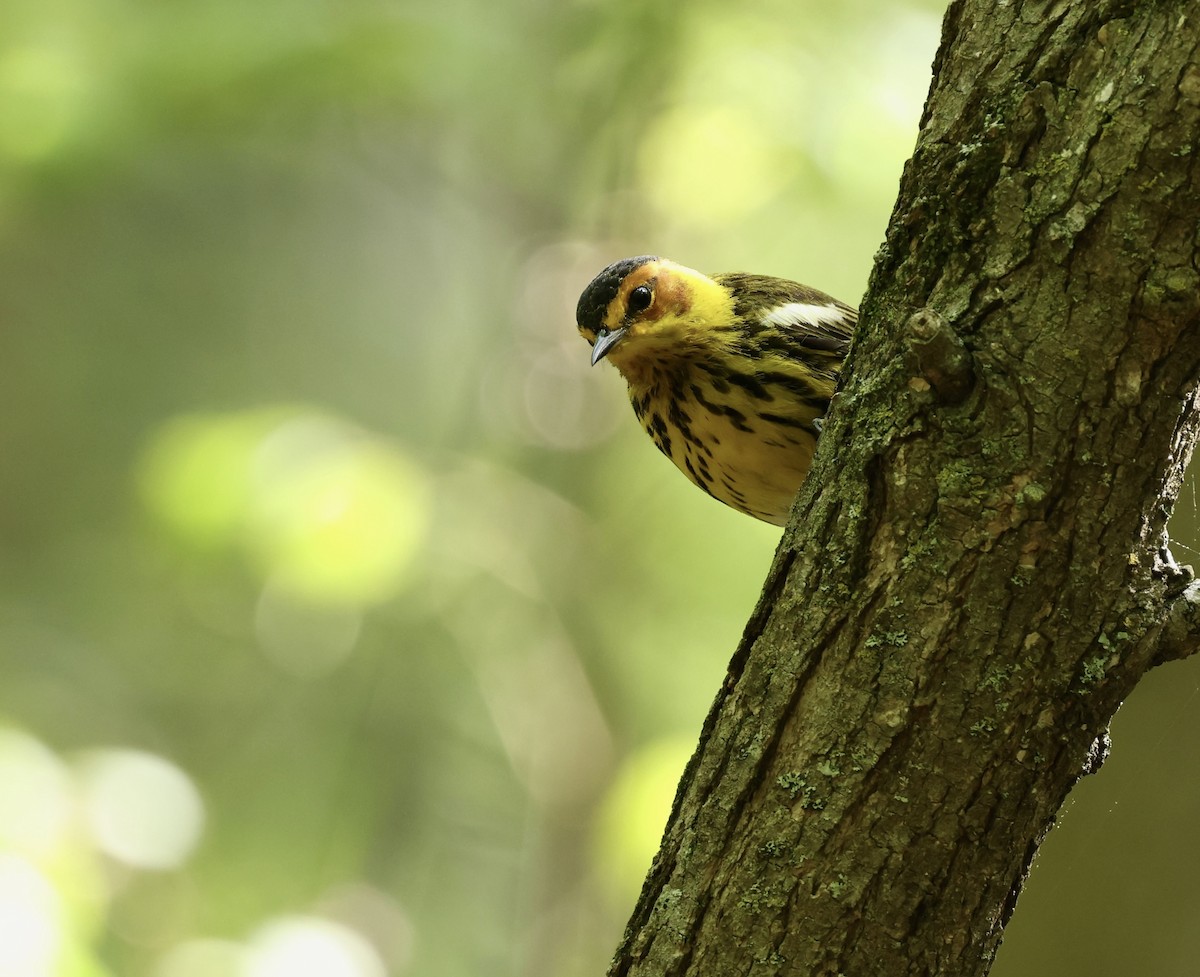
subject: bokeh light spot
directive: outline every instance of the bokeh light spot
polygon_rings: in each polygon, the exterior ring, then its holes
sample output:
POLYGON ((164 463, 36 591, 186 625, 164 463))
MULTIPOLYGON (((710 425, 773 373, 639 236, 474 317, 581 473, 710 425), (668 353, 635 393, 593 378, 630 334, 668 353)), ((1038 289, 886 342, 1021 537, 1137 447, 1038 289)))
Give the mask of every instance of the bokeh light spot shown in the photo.
POLYGON ((54 154, 66 140, 80 117, 83 94, 86 90, 81 64, 65 50, 47 47, 27 46, 14 48, 0 55, 0 153, 22 161, 36 160, 54 154))
POLYGON ((162 957, 154 971, 154 977, 245 977, 247 952, 242 945, 232 941, 209 939, 196 939, 179 944, 162 957))
POLYGON ((158 430, 143 458, 140 474, 141 491, 149 509, 186 544, 201 550, 219 549, 238 542, 252 495, 251 462, 256 446, 288 416, 275 409, 221 414, 194 414, 171 419, 158 430))
POLYGON ((390 975, 405 971, 412 958, 415 934, 415 926, 409 914, 390 893, 360 881, 343 885, 332 890, 321 899, 317 907, 320 918, 346 925, 355 934, 361 934, 384 961, 390 975))
POLYGON ((267 408, 226 414, 194 415, 169 421, 152 440, 141 467, 142 493, 148 507, 184 544, 201 551, 241 550, 273 585, 315 603, 359 605, 388 599, 401 588, 429 525, 429 490, 424 472, 392 444, 318 412, 299 409, 267 408))
POLYGON ((348 927, 315 917, 294 916, 282 918, 268 923, 251 938, 246 977, 386 977, 386 970, 378 954, 368 941, 348 927))
POLYGON ((693 737, 673 737, 654 741, 635 751, 623 761, 601 807, 598 818, 595 853, 598 876, 615 905, 629 905, 638 892, 660 843, 680 777, 695 747, 693 737))
POLYGON ((268 583, 261 594, 255 613, 255 631, 264 654, 284 670, 300 677, 313 677, 325 674, 338 666, 352 653, 361 631, 363 614, 360 610, 337 605, 315 604, 299 600, 287 589, 268 583))
POLYGON ((50 977, 57 972, 56 963, 60 955, 63 939, 63 913, 59 898, 53 886, 31 863, 14 855, 0 852, 0 975, 16 977, 50 977))
POLYGON ((769 200, 784 185, 786 174, 781 154, 744 113, 727 106, 684 106, 664 114, 645 136, 638 159, 642 186, 661 211, 700 223, 719 224, 744 215, 769 200))
POLYGON ((90 754, 82 760, 80 768, 86 821, 98 848, 114 858, 136 868, 167 869, 178 867, 187 859, 201 836, 204 822, 204 808, 199 792, 184 772, 161 757, 134 750, 104 750, 90 754))
POLYGON ((256 459, 255 506, 251 516, 251 543, 275 583, 312 600, 363 603, 386 599, 398 590, 425 533, 428 517, 426 486, 422 473, 397 450, 336 421, 311 416, 297 418, 277 429, 259 448, 256 459))
POLYGON ((73 800, 70 773, 60 759, 39 741, 18 731, 0 728, 0 846, 36 856, 48 855, 63 839, 70 822, 73 800))

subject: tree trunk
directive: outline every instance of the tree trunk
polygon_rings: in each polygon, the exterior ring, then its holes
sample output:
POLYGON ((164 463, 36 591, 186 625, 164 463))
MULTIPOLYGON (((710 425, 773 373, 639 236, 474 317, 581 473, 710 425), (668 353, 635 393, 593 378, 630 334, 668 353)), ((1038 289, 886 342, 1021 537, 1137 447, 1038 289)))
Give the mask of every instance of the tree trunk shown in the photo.
POLYGON ((1165 549, 1165 525, 1197 433, 1196 386, 1200 368, 1200 146, 1200 11, 1193 2, 960 1, 950 5, 921 130, 868 292, 850 366, 766 585, 681 785, 665 838, 609 974, 636 977, 756 975, 977 975, 986 973, 1034 853, 1075 781, 1104 758, 1107 722, 1148 668, 1193 649, 1199 589, 1165 549))

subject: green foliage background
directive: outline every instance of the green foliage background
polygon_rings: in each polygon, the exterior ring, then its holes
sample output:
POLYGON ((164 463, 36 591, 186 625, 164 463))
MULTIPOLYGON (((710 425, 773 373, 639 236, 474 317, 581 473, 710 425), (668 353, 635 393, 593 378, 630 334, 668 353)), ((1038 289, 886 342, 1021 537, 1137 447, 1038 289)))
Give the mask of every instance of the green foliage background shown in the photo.
MULTIPOLYGON (((572 323, 575 296, 597 270, 623 255, 655 251, 704 269, 756 271, 800 278, 854 303, 863 291, 915 133, 938 35, 940 3, 788 3, 417 2, 9 0, 0 11, 0 927, 0 977, 374 977, 384 974, 580 977, 602 973, 654 849, 676 780, 767 568, 778 533, 716 505, 681 479, 638 432, 613 371, 592 369, 572 323)), ((1119 717, 1110 763, 1082 786, 1040 859, 996 968, 996 974, 1187 974, 1200 948, 1197 662, 1156 672, 1119 717)), ((1195 546, 1194 503, 1177 532, 1195 546)))

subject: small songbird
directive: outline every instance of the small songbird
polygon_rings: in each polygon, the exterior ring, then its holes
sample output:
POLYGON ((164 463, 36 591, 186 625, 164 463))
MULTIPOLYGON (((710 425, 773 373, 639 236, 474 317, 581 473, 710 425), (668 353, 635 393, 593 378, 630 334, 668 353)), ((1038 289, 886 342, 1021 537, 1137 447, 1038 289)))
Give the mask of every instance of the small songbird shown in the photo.
POLYGON ((591 365, 607 358, 626 379, 634 412, 659 449, 698 487, 735 509, 776 525, 785 525, 792 502, 809 469, 822 418, 832 397, 857 318, 857 310, 815 289, 783 279, 742 273, 707 275, 654 255, 619 260, 605 268, 583 291, 576 309, 578 329, 592 346, 591 365))

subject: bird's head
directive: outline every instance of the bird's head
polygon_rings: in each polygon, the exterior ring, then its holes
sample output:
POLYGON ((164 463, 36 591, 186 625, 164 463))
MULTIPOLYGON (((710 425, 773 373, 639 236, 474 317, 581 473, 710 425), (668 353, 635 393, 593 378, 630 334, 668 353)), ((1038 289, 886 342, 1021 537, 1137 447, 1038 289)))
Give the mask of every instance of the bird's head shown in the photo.
POLYGON ((592 365, 607 357, 630 381, 650 367, 696 349, 710 339, 713 326, 732 319, 732 305, 729 290, 701 273, 656 256, 640 256, 621 260, 606 267, 583 291, 576 309, 578 329, 592 347, 592 365))

